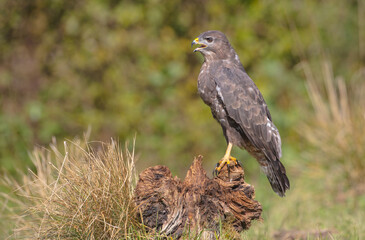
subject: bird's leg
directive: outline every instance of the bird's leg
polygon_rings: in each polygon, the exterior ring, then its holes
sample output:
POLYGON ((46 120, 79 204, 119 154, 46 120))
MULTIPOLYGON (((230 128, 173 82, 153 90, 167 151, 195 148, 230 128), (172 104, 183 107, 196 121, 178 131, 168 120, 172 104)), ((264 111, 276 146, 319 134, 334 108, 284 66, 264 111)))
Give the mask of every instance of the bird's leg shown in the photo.
POLYGON ((237 159, 233 157, 230 155, 232 148, 233 144, 229 142, 227 147, 226 152, 223 158, 220 160, 215 169, 216 174, 217 173, 222 169, 225 164, 227 164, 228 168, 230 167, 231 161, 235 163, 233 164, 237 164, 237 159))

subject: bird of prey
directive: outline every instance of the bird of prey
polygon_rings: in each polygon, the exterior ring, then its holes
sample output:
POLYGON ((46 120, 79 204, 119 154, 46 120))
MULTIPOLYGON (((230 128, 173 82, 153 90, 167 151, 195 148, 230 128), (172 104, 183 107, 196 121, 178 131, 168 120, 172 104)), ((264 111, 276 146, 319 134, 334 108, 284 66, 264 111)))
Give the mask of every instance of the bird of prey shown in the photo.
POLYGON ((213 117, 219 122, 228 145, 224 156, 217 165, 216 170, 218 173, 225 164, 237 164, 236 159, 230 155, 232 147, 235 146, 246 149, 258 162, 262 170, 266 175, 270 183, 273 190, 281 197, 285 196, 285 191, 290 188, 290 184, 286 174, 285 166, 279 161, 282 155, 281 150, 281 139, 278 130, 274 124, 266 103, 261 93, 255 84, 248 75, 243 67, 237 54, 230 44, 226 36, 221 31, 208 31, 201 34, 192 42, 192 46, 196 44, 200 46, 193 51, 203 54, 204 60, 198 79, 198 91, 202 99, 211 109, 213 117))

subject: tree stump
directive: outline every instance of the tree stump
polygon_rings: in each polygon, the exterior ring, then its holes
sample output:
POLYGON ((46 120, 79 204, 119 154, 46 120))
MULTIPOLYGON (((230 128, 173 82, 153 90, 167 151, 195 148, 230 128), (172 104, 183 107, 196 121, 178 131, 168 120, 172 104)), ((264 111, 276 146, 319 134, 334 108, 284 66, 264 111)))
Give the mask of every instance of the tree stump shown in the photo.
POLYGON ((227 166, 224 166, 220 173, 213 179, 208 178, 205 171, 202 167, 202 156, 198 156, 194 161, 187 173, 183 182, 176 177, 173 178, 169 169, 165 166, 156 166, 148 168, 139 175, 139 180, 135 192, 135 199, 138 209, 138 214, 143 224, 151 229, 155 229, 161 233, 178 239, 185 233, 189 232, 201 233, 204 239, 216 239, 215 234, 219 235, 220 228, 221 224, 227 224, 233 227, 238 233, 250 227, 252 221, 256 219, 261 219, 262 208, 260 203, 254 199, 254 187, 248 184, 244 180, 244 170, 240 165, 230 166, 230 173, 228 174, 227 166))

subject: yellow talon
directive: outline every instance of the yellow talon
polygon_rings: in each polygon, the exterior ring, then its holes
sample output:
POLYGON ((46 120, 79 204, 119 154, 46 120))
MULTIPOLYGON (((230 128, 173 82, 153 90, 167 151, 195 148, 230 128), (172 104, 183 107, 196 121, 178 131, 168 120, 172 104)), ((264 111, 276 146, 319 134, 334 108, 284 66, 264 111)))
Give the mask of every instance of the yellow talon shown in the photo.
POLYGON ((233 158, 231 155, 229 159, 234 162, 236 163, 234 164, 237 164, 237 160, 234 156, 233 158))
POLYGON ((227 164, 229 166, 231 165, 231 161, 232 163, 233 161, 235 166, 237 163, 237 159, 231 156, 230 157, 221 159, 219 162, 219 164, 216 168, 217 173, 218 172, 222 169, 225 164, 227 164))
POLYGON ((219 173, 220 171, 226 163, 229 167, 230 165, 232 160, 236 166, 237 162, 237 159, 231 156, 230 155, 232 148, 232 143, 229 143, 227 147, 226 153, 225 153, 224 157, 220 160, 215 169, 215 173, 219 173))

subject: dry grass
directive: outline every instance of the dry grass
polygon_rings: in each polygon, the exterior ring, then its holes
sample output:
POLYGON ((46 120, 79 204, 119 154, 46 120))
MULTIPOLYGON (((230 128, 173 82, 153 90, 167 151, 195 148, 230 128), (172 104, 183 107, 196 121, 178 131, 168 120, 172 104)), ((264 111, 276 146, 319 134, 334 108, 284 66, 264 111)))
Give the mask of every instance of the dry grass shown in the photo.
POLYGON ((16 222, 16 228, 10 238, 23 239, 129 239, 142 238, 138 230, 143 229, 135 218, 135 207, 133 203, 133 189, 136 179, 134 164, 135 159, 134 148, 130 151, 126 145, 124 152, 113 140, 110 144, 100 143, 84 143, 80 141, 64 142, 64 152, 59 151, 55 144, 51 144, 50 150, 39 148, 35 149, 31 155, 35 170, 24 176, 21 183, 9 178, 5 180, 7 185, 16 188, 15 195, 9 194, 3 194, 9 204, 15 208, 8 207, 16 222))
POLYGON ((345 191, 357 195, 365 192, 364 178, 365 174, 365 77, 364 69, 357 74, 354 74, 354 78, 346 83, 342 77, 334 77, 331 65, 328 61, 324 61, 321 68, 322 74, 315 74, 308 64, 304 63, 302 64, 307 81, 308 92, 314 110, 314 114, 307 125, 305 125, 301 132, 308 141, 315 149, 311 157, 312 159, 313 169, 322 169, 325 176, 338 181, 332 186, 337 186, 337 191, 345 191))

